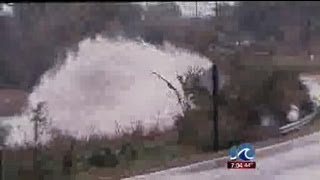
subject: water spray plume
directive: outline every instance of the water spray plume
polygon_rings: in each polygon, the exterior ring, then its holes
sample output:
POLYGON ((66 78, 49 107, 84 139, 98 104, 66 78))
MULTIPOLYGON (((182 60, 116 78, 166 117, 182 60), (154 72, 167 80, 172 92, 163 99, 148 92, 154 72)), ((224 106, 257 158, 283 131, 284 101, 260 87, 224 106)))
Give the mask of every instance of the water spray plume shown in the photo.
MULTIPOLYGON (((49 71, 43 75, 41 82, 33 91, 29 97, 29 103, 32 108, 39 102, 46 102, 47 109, 52 127, 54 127, 70 133, 75 136, 85 136, 92 133, 114 134, 117 124, 124 128, 130 127, 132 123, 140 121, 147 130, 151 128, 157 123, 156 119, 159 119, 159 124, 160 128, 172 127, 174 124, 173 116, 183 111, 179 103, 181 103, 181 98, 179 94, 183 94, 181 85, 176 76, 185 73, 190 66, 197 66, 205 68, 209 68, 212 64, 207 59, 167 44, 161 50, 152 45, 126 40, 112 40, 99 37, 95 40, 85 40, 79 43, 79 50, 76 55, 69 54, 64 64, 54 71, 49 71), (160 81, 150 74, 150 72, 158 72, 154 74, 166 82, 160 81)), ((10 118, 6 123, 12 126, 11 134, 7 140, 11 143, 21 143, 26 140, 32 140, 32 125, 30 122, 30 110, 25 112, 22 116, 10 118)))

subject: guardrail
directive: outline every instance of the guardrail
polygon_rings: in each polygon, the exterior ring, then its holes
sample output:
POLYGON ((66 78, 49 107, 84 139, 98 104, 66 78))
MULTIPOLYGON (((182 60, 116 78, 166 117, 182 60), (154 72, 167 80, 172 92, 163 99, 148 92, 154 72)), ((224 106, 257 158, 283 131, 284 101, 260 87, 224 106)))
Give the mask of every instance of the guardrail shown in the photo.
POLYGON ((283 126, 279 128, 279 130, 281 134, 285 134, 291 131, 296 130, 307 124, 311 122, 318 113, 319 112, 319 108, 318 108, 308 115, 295 122, 290 123, 283 126))

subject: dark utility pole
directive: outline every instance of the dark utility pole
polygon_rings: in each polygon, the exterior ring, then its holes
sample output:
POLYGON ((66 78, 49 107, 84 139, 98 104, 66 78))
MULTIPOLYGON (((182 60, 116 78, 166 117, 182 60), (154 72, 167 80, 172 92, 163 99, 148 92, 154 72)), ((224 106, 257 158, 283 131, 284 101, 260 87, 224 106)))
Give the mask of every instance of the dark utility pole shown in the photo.
POLYGON ((219 140, 218 123, 218 99, 219 83, 218 81, 219 79, 217 66, 214 64, 213 63, 212 70, 212 75, 213 87, 212 94, 213 118, 213 129, 212 127, 213 133, 213 149, 216 151, 220 150, 219 149, 219 140))
POLYGON ((4 180, 4 170, 3 172, 4 166, 3 168, 4 164, 3 166, 4 158, 3 154, 4 152, 4 147, 2 144, 0 147, 0 180, 4 180))
POLYGON ((311 52, 310 42, 311 34, 311 23, 310 19, 307 20, 306 29, 306 36, 305 40, 306 38, 307 50, 308 58, 310 58, 311 52))
POLYGON ((215 16, 218 17, 219 13, 218 5, 218 1, 215 1, 215 16))
POLYGON ((195 4, 196 2, 195 6, 196 4, 196 17, 198 17, 198 2, 196 0, 195 4))

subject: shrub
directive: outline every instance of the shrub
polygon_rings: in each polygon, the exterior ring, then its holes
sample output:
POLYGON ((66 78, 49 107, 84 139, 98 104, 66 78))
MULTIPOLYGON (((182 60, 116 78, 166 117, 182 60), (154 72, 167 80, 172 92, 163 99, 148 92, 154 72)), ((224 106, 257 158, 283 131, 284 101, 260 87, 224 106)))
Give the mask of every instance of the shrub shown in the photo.
POLYGON ((210 107, 212 107, 212 98, 207 89, 200 87, 199 82, 200 77, 203 70, 199 68, 195 67, 191 67, 185 75, 184 73, 184 79, 180 76, 178 77, 183 89, 184 93, 184 99, 185 99, 183 115, 176 116, 176 126, 178 130, 178 144, 191 145, 195 146, 200 149, 208 149, 208 146, 211 146, 211 138, 212 121, 210 121, 211 110, 210 107), (191 95, 194 99, 190 99, 191 95))
POLYGON ((136 149, 134 149, 133 145, 130 143, 126 143, 122 145, 118 155, 119 157, 119 158, 123 159, 128 162, 134 160, 136 160, 138 155, 136 149))
POLYGON ((119 162, 115 154, 112 153, 110 148, 106 147, 96 151, 95 150, 91 156, 90 156, 88 160, 90 165, 98 167, 116 167, 119 163, 119 162))

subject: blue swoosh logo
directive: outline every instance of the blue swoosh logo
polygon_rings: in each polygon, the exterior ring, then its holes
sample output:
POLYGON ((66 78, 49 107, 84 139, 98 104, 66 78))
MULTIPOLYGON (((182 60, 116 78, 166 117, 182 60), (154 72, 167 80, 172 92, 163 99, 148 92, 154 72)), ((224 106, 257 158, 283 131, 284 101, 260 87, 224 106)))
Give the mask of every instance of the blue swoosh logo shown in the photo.
POLYGON ((244 161, 246 161, 253 160, 255 157, 255 153, 254 149, 250 144, 246 143, 245 144, 241 144, 238 148, 234 146, 231 148, 230 148, 229 152, 230 160, 236 160, 238 158, 244 161))
POLYGON ((254 159, 254 156, 250 155, 251 148, 250 150, 250 148, 246 148, 241 150, 240 150, 238 154, 238 156, 241 160, 245 160, 245 161, 254 159))

